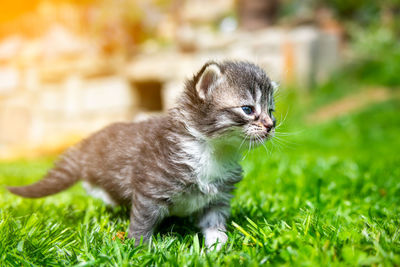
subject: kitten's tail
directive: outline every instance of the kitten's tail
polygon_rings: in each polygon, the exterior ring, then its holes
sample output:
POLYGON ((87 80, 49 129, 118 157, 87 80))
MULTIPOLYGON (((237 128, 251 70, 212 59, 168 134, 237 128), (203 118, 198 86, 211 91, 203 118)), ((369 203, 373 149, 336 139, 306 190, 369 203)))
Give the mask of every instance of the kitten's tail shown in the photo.
POLYGON ((33 184, 27 186, 15 187, 7 187, 8 190, 14 194, 24 197, 29 198, 38 198, 55 194, 64 190, 70 187, 78 181, 79 181, 80 177, 81 167, 80 169, 78 158, 74 157, 77 151, 73 150, 69 150, 55 165, 55 167, 50 170, 43 179, 33 184))

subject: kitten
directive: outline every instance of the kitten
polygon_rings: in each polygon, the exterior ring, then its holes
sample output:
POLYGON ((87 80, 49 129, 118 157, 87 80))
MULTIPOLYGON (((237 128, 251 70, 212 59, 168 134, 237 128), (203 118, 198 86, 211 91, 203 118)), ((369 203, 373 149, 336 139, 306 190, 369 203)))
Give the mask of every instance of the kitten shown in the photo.
POLYGON ((138 244, 141 238, 146 242, 151 236, 154 228, 163 218, 170 215, 187 216, 194 214, 198 216, 198 225, 202 230, 207 248, 216 244, 219 249, 227 240, 225 222, 229 214, 231 194, 235 184, 242 179, 242 170, 239 163, 241 152, 250 142, 260 144, 274 135, 275 126, 273 92, 274 84, 260 67, 247 62, 226 61, 221 63, 208 62, 191 80, 187 81, 185 89, 176 106, 165 115, 136 123, 115 123, 99 131, 66 152, 44 178, 33 185, 7 188, 13 193, 24 197, 35 198, 51 195, 66 189, 80 180, 84 181, 89 192, 100 192, 109 204, 131 205, 129 235, 138 244))

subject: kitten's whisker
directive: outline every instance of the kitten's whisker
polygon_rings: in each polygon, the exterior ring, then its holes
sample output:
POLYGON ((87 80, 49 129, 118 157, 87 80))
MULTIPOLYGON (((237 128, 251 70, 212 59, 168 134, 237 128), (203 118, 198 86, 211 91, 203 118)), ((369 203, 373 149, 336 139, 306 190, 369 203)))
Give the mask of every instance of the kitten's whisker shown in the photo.
POLYGON ((267 148, 264 142, 260 136, 257 136, 260 143, 262 144, 266 151, 268 156, 271 156, 271 153, 267 148))
POLYGON ((283 143, 293 145, 299 145, 297 143, 289 141, 286 139, 281 138, 277 136, 275 136, 276 140, 278 140, 282 142, 283 143))
POLYGON ((246 158, 250 151, 252 146, 252 140, 250 136, 249 138, 249 145, 248 150, 242 159, 243 160, 246 158))
POLYGON ((281 153, 281 147, 285 147, 286 149, 287 145, 288 144, 283 143, 277 139, 274 140, 276 145, 277 145, 277 147, 281 153))
POLYGON ((271 145, 270 147, 269 145, 270 149, 268 149, 268 144, 264 144, 264 147, 268 150, 269 154, 269 156, 272 156, 272 151, 273 153, 272 149, 271 145))
POLYGON ((281 146, 285 148, 293 149, 294 148, 292 147, 297 145, 297 143, 290 142, 284 139, 281 139, 277 137, 275 137, 275 142, 281 146))
POLYGON ((278 139, 275 139, 275 142, 279 151, 282 152, 284 148, 287 148, 287 144, 283 143, 284 142, 280 142, 282 141, 278 139))
POLYGON ((283 132, 275 131, 275 135, 282 136, 290 136, 299 134, 299 132, 283 132))
POLYGON ((239 149, 239 153, 242 146, 249 136, 247 135, 249 134, 245 134, 245 136, 239 147, 238 151, 239 149))
POLYGON ((289 132, 285 132, 275 131, 275 133, 274 137, 277 143, 278 143, 286 147, 294 146, 299 145, 295 142, 293 142, 285 138, 285 137, 289 137, 291 136, 300 134, 303 131, 289 132))
POLYGON ((274 148, 278 149, 279 152, 281 152, 281 151, 280 147, 276 144, 276 140, 271 139, 271 143, 273 147, 274 148))
POLYGON ((297 135, 300 133, 292 132, 294 133, 290 132, 277 132, 275 131, 274 137, 283 138, 289 138, 295 135, 297 135))
POLYGON ((288 145, 284 140, 276 136, 275 135, 275 139, 274 137, 276 143, 277 143, 285 147, 289 146, 288 145))
POLYGON ((250 138, 250 145, 248 150, 248 154, 251 150, 253 145, 253 140, 254 139, 250 138))
POLYGON ((287 116, 289 112, 289 107, 286 111, 285 117, 284 117, 282 121, 282 113, 281 115, 281 119, 277 126, 274 128, 278 129, 280 126, 284 125, 283 124, 286 120, 287 116))

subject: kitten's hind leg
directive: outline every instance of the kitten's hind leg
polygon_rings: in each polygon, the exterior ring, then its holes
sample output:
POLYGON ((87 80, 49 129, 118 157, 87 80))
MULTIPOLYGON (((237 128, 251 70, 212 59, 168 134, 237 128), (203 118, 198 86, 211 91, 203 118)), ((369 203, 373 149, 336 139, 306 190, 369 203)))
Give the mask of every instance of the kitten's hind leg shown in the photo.
POLYGON ((135 244, 136 246, 140 244, 140 239, 143 238, 143 242, 146 242, 150 239, 154 229, 161 220, 167 215, 168 211, 167 207, 153 200, 135 193, 135 195, 132 200, 132 205, 130 215, 129 238, 135 238, 135 244))
POLYGON ((88 194, 95 198, 97 198, 103 200, 103 202, 107 204, 107 205, 116 206, 117 204, 107 192, 101 188, 93 185, 91 183, 84 181, 83 180, 82 185, 83 187, 87 193, 88 194))

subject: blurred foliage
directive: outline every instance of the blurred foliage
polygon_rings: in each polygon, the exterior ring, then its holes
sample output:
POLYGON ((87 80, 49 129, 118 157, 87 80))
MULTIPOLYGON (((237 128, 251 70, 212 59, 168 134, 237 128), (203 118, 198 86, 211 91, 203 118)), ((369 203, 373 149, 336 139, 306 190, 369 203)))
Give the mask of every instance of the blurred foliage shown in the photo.
POLYGON ((379 1, 371 0, 354 0, 350 1, 346 0, 309 0, 299 1, 281 0, 280 14, 284 16, 292 16, 296 17, 297 14, 305 15, 309 16, 316 11, 322 8, 327 8, 333 11, 339 21, 346 23, 353 23, 366 26, 380 23, 382 19, 388 19, 384 16, 390 16, 394 18, 400 14, 400 0, 383 0, 379 1))
MULTIPOLYGON (((362 24, 368 24, 376 21, 379 17, 382 5, 382 1, 368 0, 354 0, 350 1, 346 0, 325 0, 321 1, 317 1, 333 9, 339 18, 347 20, 352 20, 362 24)), ((385 2, 392 2, 390 0, 385 2)))
POLYGON ((321 85, 317 85, 314 89, 314 101, 320 105, 330 101, 333 98, 337 98, 359 90, 374 87, 382 87, 382 86, 396 90, 400 88, 400 49, 399 40, 390 29, 382 27, 373 27, 367 31, 355 26, 352 30, 353 39, 350 43, 350 47, 352 55, 348 62, 344 64, 342 68, 332 75, 331 79, 321 85))
POLYGON ((346 0, 324 0, 315 2, 321 3, 333 9, 339 18, 345 20, 349 20, 360 24, 367 25, 379 23, 383 15, 389 13, 395 14, 400 12, 400 0, 383 0, 379 1, 371 0, 354 0, 350 1, 346 0))
POLYGON ((400 86, 400 39, 390 28, 378 26, 371 26, 368 32, 357 27, 353 29, 352 34, 354 39, 351 45, 356 57, 354 61, 355 63, 351 65, 353 72, 361 82, 372 84, 376 84, 393 87, 396 86, 400 86))
POLYGON ((370 0, 356 0, 352 1, 342 0, 327 0, 319 1, 315 0, 295 1, 290 1, 282 0, 281 15, 289 18, 309 18, 308 22, 319 23, 325 19, 332 19, 321 16, 327 12, 318 13, 324 9, 329 9, 335 18, 342 27, 345 33, 349 55, 346 59, 347 61, 342 68, 333 75, 332 79, 322 85, 316 85, 320 95, 333 94, 339 96, 366 86, 385 86, 393 88, 400 86, 400 35, 400 0, 384 0, 380 1, 370 0))

